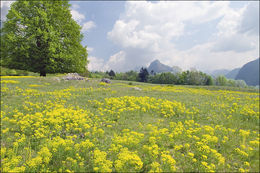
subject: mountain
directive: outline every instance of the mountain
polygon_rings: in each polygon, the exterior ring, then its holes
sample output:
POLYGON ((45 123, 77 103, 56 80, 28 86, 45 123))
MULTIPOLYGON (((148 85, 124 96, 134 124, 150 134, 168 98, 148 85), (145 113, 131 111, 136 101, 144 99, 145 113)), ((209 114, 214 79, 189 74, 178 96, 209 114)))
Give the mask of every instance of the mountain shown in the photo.
POLYGON ((152 71, 156 72, 154 73, 170 72, 176 73, 181 72, 181 69, 179 67, 175 66, 171 67, 167 65, 163 64, 158 60, 156 60, 152 62, 151 63, 148 68, 149 74, 152 71))
POLYGON ((231 79, 235 79, 238 73, 241 68, 236 68, 232 70, 225 75, 226 77, 227 78, 231 79))
POLYGON ((253 61, 249 62, 242 67, 239 71, 235 79, 238 80, 244 80, 247 84, 248 85, 252 85, 254 86, 259 85, 259 58, 253 61))
POLYGON ((224 69, 217 69, 219 70, 215 70, 211 72, 211 75, 215 77, 217 77, 221 75, 225 76, 226 74, 230 72, 230 70, 224 69))
POLYGON ((133 71, 138 72, 140 72, 140 69, 144 66, 136 66, 133 70, 133 71))

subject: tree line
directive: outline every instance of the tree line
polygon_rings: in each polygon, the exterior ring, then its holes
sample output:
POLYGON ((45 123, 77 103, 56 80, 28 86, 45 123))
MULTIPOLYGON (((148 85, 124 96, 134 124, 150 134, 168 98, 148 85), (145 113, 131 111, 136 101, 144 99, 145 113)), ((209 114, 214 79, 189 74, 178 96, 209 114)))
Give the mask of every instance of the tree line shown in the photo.
POLYGON ((207 74, 200 71, 193 70, 189 70, 178 73, 165 72, 161 73, 156 73, 152 71, 149 73, 147 69, 143 67, 142 67, 139 72, 133 71, 124 72, 116 73, 112 70, 105 72, 93 72, 89 74, 89 77, 97 78, 101 78, 104 77, 116 80, 122 80, 131 81, 144 82, 158 84, 164 84, 185 85, 213 85, 222 86, 243 87, 241 88, 247 87, 246 83, 242 80, 238 80, 228 79, 224 76, 219 76, 215 78, 207 74))

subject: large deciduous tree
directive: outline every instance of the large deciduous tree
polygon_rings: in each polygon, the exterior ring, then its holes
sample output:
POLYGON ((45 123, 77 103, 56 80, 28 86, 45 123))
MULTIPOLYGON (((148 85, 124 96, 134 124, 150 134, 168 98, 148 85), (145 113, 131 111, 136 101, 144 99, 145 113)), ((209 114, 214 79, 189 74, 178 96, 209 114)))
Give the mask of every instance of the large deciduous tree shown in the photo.
POLYGON ((86 70, 87 56, 87 52, 86 47, 82 47, 81 43, 83 36, 80 31, 81 27, 73 20, 70 12, 68 0, 58 0, 30 1, 18 0, 12 4, 7 16, 7 18, 1 30, 1 58, 2 65, 11 68, 27 70, 34 72, 39 72, 41 76, 46 76, 46 73, 84 72, 86 70))

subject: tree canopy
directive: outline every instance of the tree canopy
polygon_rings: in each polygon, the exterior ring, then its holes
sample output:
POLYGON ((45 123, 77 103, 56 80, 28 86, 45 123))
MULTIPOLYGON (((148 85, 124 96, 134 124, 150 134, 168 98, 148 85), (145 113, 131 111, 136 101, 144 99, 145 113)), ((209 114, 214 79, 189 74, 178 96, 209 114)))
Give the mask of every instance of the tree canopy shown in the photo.
POLYGON ((39 72, 41 76, 46 76, 46 73, 56 73, 77 72, 81 73, 86 70, 87 60, 87 49, 80 44, 84 36, 80 33, 81 27, 77 22, 73 20, 69 8, 70 5, 67 0, 57 0, 53 1, 49 0, 39 1, 30 1, 18 0, 12 4, 7 16, 7 18, 1 30, 1 58, 2 65, 7 67, 35 72, 39 72))
POLYGON ((140 82, 147 82, 149 74, 148 70, 147 69, 142 67, 140 70, 139 74, 138 74, 140 82))

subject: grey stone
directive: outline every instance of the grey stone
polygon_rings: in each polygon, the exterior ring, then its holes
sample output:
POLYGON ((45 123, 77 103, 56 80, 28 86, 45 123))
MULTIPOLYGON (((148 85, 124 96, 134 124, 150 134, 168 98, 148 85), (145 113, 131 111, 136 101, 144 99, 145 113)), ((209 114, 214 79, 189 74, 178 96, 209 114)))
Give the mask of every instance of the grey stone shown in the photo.
POLYGON ((102 80, 101 78, 101 82, 110 83, 111 83, 111 80, 107 78, 103 78, 102 80))
POLYGON ((68 80, 84 80, 85 78, 80 76, 78 73, 69 73, 64 77, 61 79, 68 80))
POLYGON ((134 90, 141 91, 142 89, 138 87, 133 87, 132 89, 134 90))

